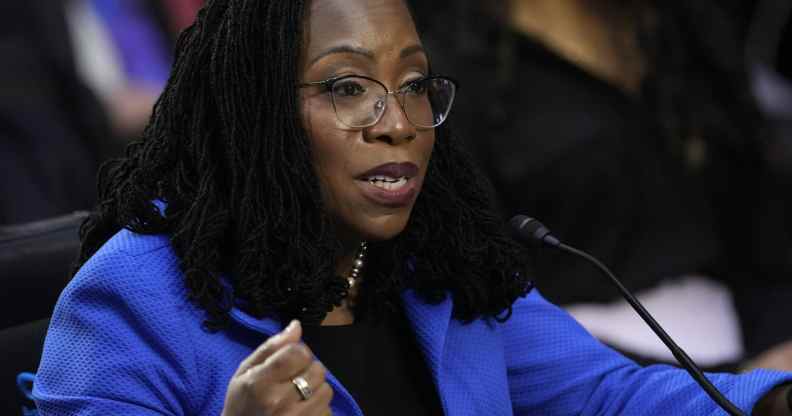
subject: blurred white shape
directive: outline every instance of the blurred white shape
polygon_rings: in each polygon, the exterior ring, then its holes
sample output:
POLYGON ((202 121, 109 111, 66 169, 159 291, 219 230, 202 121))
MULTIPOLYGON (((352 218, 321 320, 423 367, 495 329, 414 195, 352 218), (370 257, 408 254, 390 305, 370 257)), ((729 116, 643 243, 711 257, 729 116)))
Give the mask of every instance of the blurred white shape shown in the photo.
POLYGON ((105 104, 111 103, 113 95, 125 87, 126 81, 120 58, 109 32, 89 2, 85 0, 76 0, 67 3, 66 18, 72 40, 75 61, 78 73, 84 81, 105 104))
MULTIPOLYGON (((638 298, 672 338, 700 365, 713 365, 739 360, 744 354, 739 320, 728 288, 714 280, 699 276, 686 276, 666 281, 657 287, 637 294, 638 298)), ((671 353, 625 300, 605 304, 576 304, 565 309, 597 338, 618 348, 648 357, 672 362, 676 362, 671 353)))

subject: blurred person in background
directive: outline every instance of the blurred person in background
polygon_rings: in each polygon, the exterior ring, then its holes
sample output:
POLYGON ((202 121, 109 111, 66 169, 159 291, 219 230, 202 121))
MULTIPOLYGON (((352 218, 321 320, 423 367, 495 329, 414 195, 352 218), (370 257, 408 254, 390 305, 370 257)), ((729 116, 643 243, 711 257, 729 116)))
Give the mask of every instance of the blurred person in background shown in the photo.
POLYGON ((3 2, 0 6, 0 52, 3 62, 0 66, 0 162, 3 170, 0 181, 0 189, 4 196, 0 205, 0 224, 25 222, 92 207, 94 195, 94 175, 111 133, 110 123, 100 103, 77 74, 63 8, 43 0, 25 2, 3 2))
MULTIPOLYGON (((22 405, 33 406, 15 394, 16 372, 35 371, 48 320, 40 320, 51 312, 57 296, 67 281, 69 237, 64 228, 53 234, 52 227, 35 222, 79 210, 87 210, 95 206, 97 169, 105 159, 120 155, 127 141, 140 135, 154 101, 165 83, 171 60, 171 46, 180 30, 190 24, 202 0, 28 0, 0 2, 0 194, 0 237, 15 236, 3 240, 0 285, 3 289, 3 309, 6 319, 0 327, 6 360, 0 368, 0 414, 18 414, 22 405), (22 228, 36 233, 35 246, 23 246, 22 228), (49 256, 42 266, 32 264, 45 256, 49 256)), ((70 237, 77 243, 77 232, 70 237)))
MULTIPOLYGON (((542 0, 492 2, 471 0, 414 4, 437 70, 455 68, 464 87, 459 105, 451 124, 466 140, 498 192, 504 217, 524 212, 543 221, 558 237, 602 259, 640 296, 692 356, 709 367, 733 369, 760 365, 792 369, 791 329, 782 320, 791 313, 792 223, 788 213, 790 176, 767 162, 768 148, 778 139, 768 134, 751 89, 742 47, 753 8, 747 3, 702 1, 698 2, 542 0)), ((597 336, 640 359, 673 361, 665 348, 589 265, 548 250, 536 256, 537 284, 548 298, 561 304, 597 336)))
POLYGON ((171 48, 179 32, 191 22, 203 0, 72 0, 68 7, 68 17, 72 37, 76 43, 77 66, 83 78, 100 97, 108 110, 117 134, 123 138, 125 142, 138 136, 148 120, 152 106, 167 81, 168 71, 172 58, 171 48))
POLYGON ((126 142, 140 134, 155 100, 165 83, 171 59, 171 46, 178 32, 191 21, 202 2, 197 0, 60 0, 54 1, 33 0, 22 2, 4 2, 0 7, 0 55, 4 61, 0 68, 0 164, 3 168, 0 190, 6 196, 0 206, 0 225, 32 221, 92 207, 94 203, 96 170, 104 159, 120 154, 126 142))
MULTIPOLYGON (((746 36, 746 55, 754 91, 761 111, 765 117, 766 127, 774 137, 765 148, 765 156, 771 168, 788 177, 792 175, 792 100, 792 18, 792 3, 778 0, 762 0, 757 3, 746 36)), ((788 189, 781 188, 780 193, 789 193, 788 189)))

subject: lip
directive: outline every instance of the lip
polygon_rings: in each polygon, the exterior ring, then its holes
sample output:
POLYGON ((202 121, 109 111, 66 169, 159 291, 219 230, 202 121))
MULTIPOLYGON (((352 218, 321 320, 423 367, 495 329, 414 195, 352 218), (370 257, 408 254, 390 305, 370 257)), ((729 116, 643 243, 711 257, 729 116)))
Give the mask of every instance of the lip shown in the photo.
POLYGON ((356 179, 362 190, 365 197, 377 204, 392 208, 396 208, 408 206, 414 199, 417 194, 418 187, 420 182, 417 177, 419 170, 418 166, 409 162, 401 163, 389 163, 378 166, 358 176, 356 179), (388 190, 375 186, 366 179, 373 176, 387 176, 396 178, 403 177, 408 177, 407 183, 397 190, 388 190))
POLYGON ((419 169, 417 165, 409 162, 395 163, 397 162, 385 163, 365 172, 357 177, 357 179, 365 181, 369 177, 381 175, 396 178, 403 177, 414 178, 418 173, 419 169))

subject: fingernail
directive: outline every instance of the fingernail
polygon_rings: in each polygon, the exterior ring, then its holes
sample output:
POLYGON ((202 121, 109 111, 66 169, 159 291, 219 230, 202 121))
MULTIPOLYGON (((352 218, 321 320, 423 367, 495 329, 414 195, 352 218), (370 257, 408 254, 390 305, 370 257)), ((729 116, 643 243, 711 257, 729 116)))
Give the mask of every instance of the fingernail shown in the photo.
POLYGON ((285 332, 290 333, 294 331, 297 327, 299 325, 299 321, 295 320, 292 320, 289 324, 284 331, 285 332))

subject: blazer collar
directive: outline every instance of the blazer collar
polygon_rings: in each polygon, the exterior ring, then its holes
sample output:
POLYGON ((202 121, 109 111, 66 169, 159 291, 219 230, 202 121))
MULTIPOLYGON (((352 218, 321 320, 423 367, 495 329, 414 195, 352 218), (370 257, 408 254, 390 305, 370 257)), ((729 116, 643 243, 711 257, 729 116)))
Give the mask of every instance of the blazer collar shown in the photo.
POLYGON ((283 330, 284 326, 279 320, 272 318, 263 318, 261 319, 253 317, 236 306, 235 306, 230 310, 230 315, 233 320, 245 327, 268 336, 271 336, 283 330))

